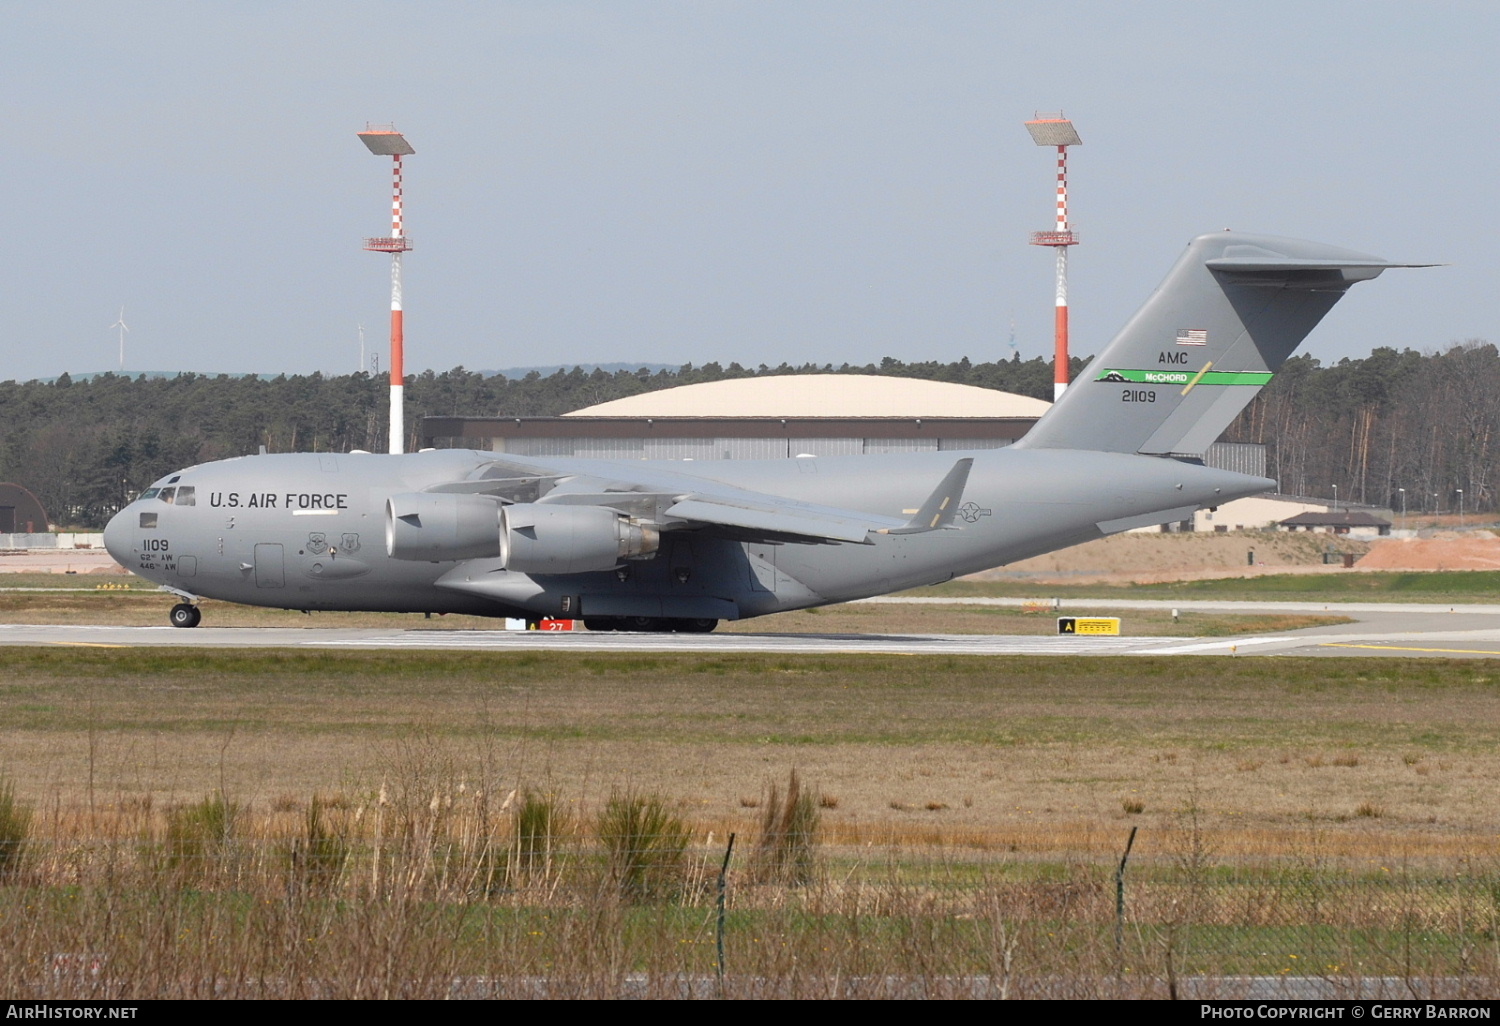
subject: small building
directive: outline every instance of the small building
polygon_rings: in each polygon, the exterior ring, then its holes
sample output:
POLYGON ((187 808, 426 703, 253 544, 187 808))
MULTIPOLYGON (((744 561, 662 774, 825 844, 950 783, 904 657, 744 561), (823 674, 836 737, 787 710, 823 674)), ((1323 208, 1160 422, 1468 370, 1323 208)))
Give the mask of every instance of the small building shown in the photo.
POLYGON ((1197 532, 1222 532, 1273 529, 1284 519, 1304 513, 1322 513, 1330 509, 1332 504, 1328 500, 1275 493, 1259 495, 1229 501, 1216 508, 1200 510, 1194 515, 1190 530, 1197 532))
POLYGON ((1283 522, 1305 514, 1316 516, 1330 516, 1339 511, 1360 513, 1389 520, 1393 515, 1388 508, 1340 501, 1337 508, 1330 499, 1275 493, 1268 493, 1227 502, 1218 507, 1197 511, 1189 527, 1185 521, 1180 530, 1223 533, 1234 531, 1280 529, 1283 522))
POLYGON ((1392 525, 1390 521, 1364 511, 1343 509, 1337 511, 1305 512, 1278 522, 1278 527, 1290 532, 1301 531, 1344 535, 1354 538, 1368 538, 1389 536, 1392 525))
POLYGON ((33 493, 21 485, 13 483, 0 483, 0 535, 47 533, 50 529, 47 516, 40 502, 33 493))

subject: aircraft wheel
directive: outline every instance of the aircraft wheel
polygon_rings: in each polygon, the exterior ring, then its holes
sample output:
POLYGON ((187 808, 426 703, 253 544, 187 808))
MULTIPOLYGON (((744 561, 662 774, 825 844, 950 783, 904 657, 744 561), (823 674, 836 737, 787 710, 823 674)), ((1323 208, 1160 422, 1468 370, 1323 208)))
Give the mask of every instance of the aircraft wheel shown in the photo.
POLYGON ((201 621, 201 610, 195 606, 187 603, 180 603, 173 606, 169 614, 169 620, 172 626, 180 628, 192 628, 198 626, 201 621))
POLYGON ((715 630, 719 621, 711 618, 694 618, 680 621, 681 625, 678 629, 684 632, 695 633, 709 633, 715 630))
POLYGON ((620 619, 621 626, 617 629, 639 632, 656 632, 670 629, 661 618, 642 616, 629 616, 620 619))
POLYGON ((583 622, 586 629, 591 632, 602 632, 617 631, 623 629, 618 619, 613 617, 596 617, 592 618, 585 618, 583 622))

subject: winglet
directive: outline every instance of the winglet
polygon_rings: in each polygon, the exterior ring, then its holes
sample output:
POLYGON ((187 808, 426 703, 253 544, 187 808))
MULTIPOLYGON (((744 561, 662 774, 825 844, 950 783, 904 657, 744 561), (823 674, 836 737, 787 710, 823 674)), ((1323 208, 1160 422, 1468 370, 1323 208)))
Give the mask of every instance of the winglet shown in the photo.
POLYGON ((973 462, 972 458, 958 459, 953 467, 905 526, 898 528, 884 529, 876 533, 896 535, 923 533, 950 527, 960 502, 973 462))

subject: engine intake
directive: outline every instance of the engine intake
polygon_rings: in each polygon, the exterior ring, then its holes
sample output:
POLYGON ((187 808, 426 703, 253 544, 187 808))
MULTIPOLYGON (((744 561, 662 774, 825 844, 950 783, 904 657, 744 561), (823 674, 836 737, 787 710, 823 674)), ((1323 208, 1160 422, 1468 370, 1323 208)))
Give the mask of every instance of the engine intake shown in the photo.
POLYGON ((441 493, 408 493, 389 496, 386 505, 386 548, 389 556, 401 560, 440 562, 499 556, 502 551, 499 505, 493 500, 475 496, 441 493))
POLYGON ((620 513, 605 507, 543 504, 516 504, 504 508, 500 517, 500 556, 506 569, 518 573, 571 574, 615 569, 622 560, 653 554, 659 548, 660 538, 658 530, 634 522, 620 513))

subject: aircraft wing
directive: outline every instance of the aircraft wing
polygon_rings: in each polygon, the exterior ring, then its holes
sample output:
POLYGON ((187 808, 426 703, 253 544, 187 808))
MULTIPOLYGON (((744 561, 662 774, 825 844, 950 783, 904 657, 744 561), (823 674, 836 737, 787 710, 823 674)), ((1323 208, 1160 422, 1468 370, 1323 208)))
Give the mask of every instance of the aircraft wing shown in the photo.
POLYGON ((764 502, 756 502, 740 496, 716 496, 711 493, 695 493, 681 499, 666 510, 667 514, 693 523, 734 529, 735 535, 747 537, 789 538, 825 542, 870 543, 869 533, 903 525, 901 520, 833 508, 774 500, 768 496, 764 502))
POLYGON ((776 541, 872 544, 871 534, 915 534, 951 528, 973 459, 959 458, 930 495, 906 519, 812 503, 680 474, 664 474, 656 467, 636 481, 595 476, 591 466, 582 473, 510 465, 499 469, 501 476, 430 485, 425 491, 487 497, 503 504, 533 502, 540 506, 591 506, 609 508, 662 530, 705 530, 744 541, 776 541))
POLYGON ((582 505, 607 507, 670 530, 700 527, 725 528, 742 540, 796 540, 826 542, 866 542, 868 533, 902 525, 903 521, 852 511, 795 502, 770 495, 735 489, 683 492, 631 491, 573 491, 558 489, 539 501, 540 505, 582 505))
POLYGON ((662 521, 683 521, 680 525, 663 522, 663 526, 699 526, 721 529, 743 540, 790 540, 871 544, 870 534, 912 534, 951 527, 973 459, 960 459, 909 520, 799 501, 719 484, 705 484, 688 492, 672 495, 668 505, 665 495, 633 492, 595 494, 564 492, 549 494, 542 502, 556 501, 638 509, 655 501, 662 521))

